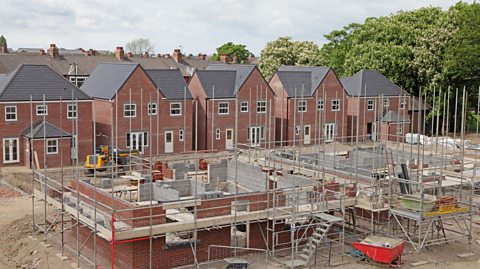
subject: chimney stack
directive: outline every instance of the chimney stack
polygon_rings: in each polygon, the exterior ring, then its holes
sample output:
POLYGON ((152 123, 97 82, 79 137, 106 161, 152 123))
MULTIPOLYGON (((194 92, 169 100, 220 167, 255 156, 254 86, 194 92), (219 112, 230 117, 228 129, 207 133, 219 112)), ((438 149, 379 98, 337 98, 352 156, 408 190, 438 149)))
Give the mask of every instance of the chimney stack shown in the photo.
POLYGON ((227 64, 228 62, 228 55, 226 53, 222 53, 220 59, 220 61, 227 64))
POLYGON ((1 36, 0 37, 0 53, 8 53, 7 41, 6 40, 3 35, 1 36))
POLYGON ((238 59, 238 56, 236 55, 234 55, 232 59, 233 63, 237 63, 238 59))
POLYGON ((125 53, 123 47, 119 46, 117 46, 115 52, 115 56, 116 58, 121 60, 125 58, 125 53))
POLYGON ((133 57, 133 53, 131 52, 127 52, 127 56, 128 58, 132 58, 133 57))
POLYGON ((44 49, 40 49, 39 51, 40 55, 43 55, 41 56, 46 55, 45 50, 44 49))
POLYGON ((92 49, 88 49, 90 50, 86 51, 86 55, 89 56, 96 56, 96 51, 92 49))
POLYGON ((143 55, 143 57, 148 58, 149 56, 148 52, 145 52, 143 55))
POLYGON ((181 49, 174 49, 173 57, 176 62, 178 63, 182 61, 182 54, 180 50, 181 49))
POLYGON ((206 60, 206 54, 199 53, 201 54, 198 55, 198 59, 201 60, 206 60))
POLYGON ((170 54, 166 53, 164 56, 165 59, 169 59, 170 58, 170 54))
POLYGON ((49 56, 53 57, 54 58, 59 56, 59 50, 57 46, 56 48, 56 44, 50 44, 50 46, 48 50, 47 51, 49 56))

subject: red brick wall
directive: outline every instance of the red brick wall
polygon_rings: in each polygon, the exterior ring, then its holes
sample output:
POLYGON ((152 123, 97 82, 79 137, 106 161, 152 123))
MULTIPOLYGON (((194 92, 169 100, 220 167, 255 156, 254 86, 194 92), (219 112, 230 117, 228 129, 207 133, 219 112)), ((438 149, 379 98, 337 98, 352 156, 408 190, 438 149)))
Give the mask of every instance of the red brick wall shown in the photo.
MULTIPOLYGON (((29 154, 27 150, 26 140, 22 138, 22 134, 31 124, 30 118, 31 116, 30 102, 18 102, 12 104, 0 103, 0 141, 2 148, 0 151, 0 167, 5 166, 28 166, 29 154), (7 164, 3 163, 3 138, 19 138, 20 148, 19 163, 7 164), (17 121, 5 121, 5 105, 17 105, 17 121)), ((80 163, 85 161, 85 156, 92 151, 92 101, 78 101, 78 136, 79 158, 80 163)), ((68 100, 63 100, 61 107, 59 101, 47 102, 48 108, 48 113, 46 120, 60 129, 60 125, 65 132, 72 133, 72 126, 76 120, 67 119, 67 108, 68 100), (60 106, 62 111, 60 112, 60 106)), ((43 120, 43 116, 36 116, 36 104, 42 104, 41 100, 40 102, 34 102, 32 107, 33 111, 33 123, 43 120)), ((70 148, 66 152, 64 147, 64 160, 64 166, 71 165, 70 156, 70 148)), ((34 151, 36 151, 39 158, 43 153, 43 149, 37 149, 34 144, 34 151)), ((60 162, 52 161, 49 167, 60 167, 60 162)))

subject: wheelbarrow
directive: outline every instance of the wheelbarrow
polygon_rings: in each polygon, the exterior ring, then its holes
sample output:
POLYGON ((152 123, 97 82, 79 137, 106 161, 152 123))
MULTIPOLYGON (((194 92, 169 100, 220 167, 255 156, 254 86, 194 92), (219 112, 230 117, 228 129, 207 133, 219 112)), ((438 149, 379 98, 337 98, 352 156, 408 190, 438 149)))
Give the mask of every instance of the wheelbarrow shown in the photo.
POLYGON ((361 252, 367 257, 374 261, 381 263, 386 264, 391 267, 401 267, 401 256, 403 252, 406 242, 405 240, 391 238, 387 237, 375 236, 369 236, 360 242, 353 242, 352 245, 353 247, 361 252))

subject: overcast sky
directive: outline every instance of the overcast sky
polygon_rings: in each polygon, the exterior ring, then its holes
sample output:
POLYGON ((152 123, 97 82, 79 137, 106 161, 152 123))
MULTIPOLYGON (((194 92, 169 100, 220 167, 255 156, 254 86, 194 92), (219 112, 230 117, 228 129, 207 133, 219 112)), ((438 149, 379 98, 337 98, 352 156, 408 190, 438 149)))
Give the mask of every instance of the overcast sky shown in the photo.
POLYGON ((282 36, 290 36, 296 40, 311 40, 320 45, 325 42, 323 35, 352 22, 362 22, 368 17, 376 17, 390 14, 402 10, 410 10, 430 5, 447 8, 457 1, 433 0, 307 0, 162 0, 153 1, 139 0, 133 1, 115 0, 0 0, 0 33, 7 38, 8 46, 15 49, 21 47, 47 48, 51 42, 62 48, 104 49, 113 51, 116 46, 123 46, 130 40, 142 37, 151 39, 154 43, 156 53, 170 53, 179 46, 187 53, 204 53, 211 54, 220 45, 229 41, 245 44, 250 51, 258 55, 267 42, 282 36))

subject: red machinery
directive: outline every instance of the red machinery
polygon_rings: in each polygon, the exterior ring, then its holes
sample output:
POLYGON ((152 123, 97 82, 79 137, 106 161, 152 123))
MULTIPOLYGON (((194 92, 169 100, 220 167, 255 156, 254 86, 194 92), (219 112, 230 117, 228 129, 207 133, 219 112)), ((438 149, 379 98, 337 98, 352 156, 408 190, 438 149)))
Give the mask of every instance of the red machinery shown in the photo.
POLYGON ((405 245, 406 241, 404 240, 385 237, 377 236, 369 236, 360 242, 353 242, 352 246, 374 261, 382 263, 387 264, 392 267, 399 267, 401 264, 401 256, 403 252, 405 245))

